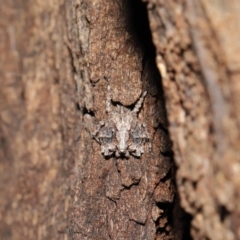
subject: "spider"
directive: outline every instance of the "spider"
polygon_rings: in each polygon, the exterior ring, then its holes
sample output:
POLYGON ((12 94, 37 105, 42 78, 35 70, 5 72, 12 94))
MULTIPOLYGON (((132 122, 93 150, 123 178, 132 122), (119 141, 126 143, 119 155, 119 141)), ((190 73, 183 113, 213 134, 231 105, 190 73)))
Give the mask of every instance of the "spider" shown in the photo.
POLYGON ((120 105, 115 106, 117 107, 112 108, 110 92, 110 87, 108 84, 108 90, 106 102, 106 111, 108 115, 108 119, 105 121, 100 121, 92 135, 95 140, 100 144, 102 154, 107 157, 114 155, 117 157, 124 157, 129 158, 130 154, 134 156, 139 158, 144 153, 144 149, 145 143, 150 142, 150 136, 146 124, 138 119, 138 114, 148 91, 144 91, 143 93, 135 105, 134 109, 132 110, 120 105))

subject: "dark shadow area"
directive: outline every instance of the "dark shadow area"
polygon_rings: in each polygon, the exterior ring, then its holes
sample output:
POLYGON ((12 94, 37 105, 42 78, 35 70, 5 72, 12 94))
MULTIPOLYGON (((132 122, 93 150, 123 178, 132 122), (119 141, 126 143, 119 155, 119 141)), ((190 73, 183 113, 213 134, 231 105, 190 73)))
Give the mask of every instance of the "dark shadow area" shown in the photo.
POLYGON ((147 79, 147 82, 143 82, 144 87, 151 95, 155 95, 159 94, 159 95, 163 96, 163 93, 161 83, 161 77, 155 63, 156 54, 156 50, 154 45, 153 45, 151 32, 150 30, 147 9, 147 4, 142 2, 139 0, 130 0, 132 1, 125 0, 125 7, 127 14, 125 11, 126 31, 132 36, 131 40, 134 42, 128 42, 138 48, 143 54, 142 67, 143 65, 142 79, 143 81, 147 79))
POLYGON ((152 42, 152 38, 151 33, 149 26, 149 23, 147 9, 147 4, 142 2, 139 0, 130 0, 132 1, 125 0, 125 6, 128 12, 127 11, 126 18, 126 30, 130 33, 134 40, 134 44, 138 46, 137 47, 141 48, 146 56, 154 58, 155 56, 155 47, 152 42))
POLYGON ((231 214, 230 213, 225 206, 221 205, 223 206, 219 206, 219 209, 218 209, 221 221, 221 223, 222 221, 223 223, 226 218, 227 217, 231 214))
POLYGON ((177 239, 188 240, 192 240, 192 238, 190 234, 190 230, 192 218, 192 216, 184 211, 184 210, 180 205, 180 200, 179 195, 180 194, 176 193, 173 207, 172 212, 172 214, 170 219, 172 222, 174 234, 176 238, 177 239))
MULTIPOLYGON (((126 23, 125 24, 127 32, 132 36, 130 44, 131 44, 138 48, 142 52, 144 57, 142 63, 143 68, 142 77, 144 90, 146 89, 148 93, 160 99, 163 103, 163 111, 166 115, 164 96, 162 85, 161 76, 157 68, 155 58, 156 60, 156 50, 152 40, 151 30, 150 29, 147 8, 147 4, 139 0, 124 0, 123 14, 125 18, 126 23)), ((177 192, 175 195, 175 199, 173 203, 157 203, 157 206, 164 211, 162 215, 155 221, 156 227, 156 236, 166 230, 158 227, 159 220, 163 218, 167 218, 173 229, 175 239, 191 240, 190 231, 190 224, 192 219, 191 215, 187 214, 180 206, 180 199, 177 192)), ((170 178, 175 179, 176 167, 173 160, 172 162, 172 168, 167 177, 171 174, 170 178)), ((167 127, 161 124, 156 128, 159 128, 169 135, 167 127)), ((165 154, 174 159, 174 155, 172 151, 163 154, 165 154)), ((177 190, 176 184, 174 179, 173 182, 177 190)))

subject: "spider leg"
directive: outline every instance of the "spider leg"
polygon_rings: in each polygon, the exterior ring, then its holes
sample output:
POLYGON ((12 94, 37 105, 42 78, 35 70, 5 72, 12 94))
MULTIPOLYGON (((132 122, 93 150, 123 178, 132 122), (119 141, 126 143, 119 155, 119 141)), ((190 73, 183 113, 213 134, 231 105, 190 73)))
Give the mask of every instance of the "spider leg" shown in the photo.
POLYGON ((111 96, 110 92, 111 88, 109 84, 109 79, 108 81, 107 93, 106 100, 106 112, 108 113, 112 111, 111 106, 111 96))
POLYGON ((94 137, 99 143, 99 138, 97 136, 98 133, 101 128, 101 127, 105 125, 104 121, 100 121, 97 125, 95 130, 92 134, 93 139, 94 137))
POLYGON ((136 104, 133 110, 131 111, 134 113, 138 113, 143 103, 145 97, 147 93, 147 91, 144 91, 144 92, 136 104))
POLYGON ((126 150, 126 155, 125 153, 126 158, 129 158, 130 155, 128 150, 126 150))
POLYGON ((118 149, 115 153, 115 154, 117 158, 121 156, 120 155, 118 151, 118 149))

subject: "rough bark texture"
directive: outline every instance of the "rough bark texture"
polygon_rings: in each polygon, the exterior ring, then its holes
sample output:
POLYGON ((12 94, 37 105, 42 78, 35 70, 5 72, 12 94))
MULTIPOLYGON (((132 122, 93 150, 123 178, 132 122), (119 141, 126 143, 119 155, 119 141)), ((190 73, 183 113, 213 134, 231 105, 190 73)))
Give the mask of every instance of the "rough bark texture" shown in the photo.
POLYGON ((235 1, 182 0, 177 1, 145 0, 126 0, 14 1, 1 1, 0 16, 0 173, 0 238, 4 240, 39 239, 120 239, 188 239, 188 225, 192 219, 190 228, 192 239, 240 239, 240 155, 239 150, 240 94, 239 71, 240 67, 239 40, 239 4, 235 1), (152 139, 153 155, 146 151, 141 158, 117 159, 113 157, 106 159, 102 156, 99 144, 90 136, 95 124, 107 118, 105 103, 108 83, 105 78, 109 78, 113 103, 132 108, 144 90, 148 92, 138 118, 146 122, 152 139), (168 134, 168 129, 173 143, 173 155, 168 134), (174 177, 179 192, 175 193, 174 177), (178 206, 179 201, 188 215, 178 206), (172 162, 174 154, 175 166, 172 162))
POLYGON ((240 239, 240 185, 239 120, 240 92, 239 71, 240 67, 239 48, 239 1, 199 1, 195 0, 179 1, 162 1, 148 0, 149 17, 153 40, 157 50, 157 64, 162 77, 169 123, 169 127, 175 159, 178 169, 176 179, 182 207, 193 216, 191 231, 193 239, 240 239))
POLYGON ((169 214, 164 213, 167 209, 171 212, 174 195, 174 189, 171 172, 171 145, 167 135, 167 125, 162 93, 160 85, 160 77, 155 67, 153 46, 149 43, 150 37, 149 29, 144 27, 147 23, 146 9, 139 1, 111 0, 94 1, 82 0, 74 3, 68 14, 68 22, 74 23, 68 31, 71 52, 73 56, 80 97, 80 105, 83 115, 81 132, 79 142, 79 157, 76 163, 79 169, 76 192, 71 216, 70 235, 72 239, 156 239, 156 234, 162 239, 173 238, 169 214), (145 89, 148 93, 139 116, 147 125, 152 139, 154 157, 146 151, 140 159, 135 158, 131 156, 128 160, 114 157, 106 159, 102 156, 99 144, 91 138, 91 133, 95 125, 101 120, 107 120, 105 104, 108 84, 105 78, 110 79, 112 101, 131 108, 145 89), (74 36, 77 29, 78 37, 74 36))
POLYGON ((33 1, 3 1, 1 9, 1 63, 0 67, 1 81, 0 99, 1 103, 0 128, 1 132, 0 165, 0 187, 1 191, 0 206, 0 239, 156 239, 168 239, 173 238, 171 215, 174 197, 171 166, 172 161, 170 143, 167 132, 167 123, 160 82, 160 76, 154 64, 154 50, 151 44, 145 7, 138 1, 86 1, 53 1, 47 2, 33 1), (104 77, 110 78, 113 101, 131 108, 145 89, 148 93, 139 116, 147 125, 152 137, 154 157, 147 152, 139 159, 132 157, 128 160, 111 158, 107 160, 101 155, 100 146, 91 137, 91 124, 106 118, 105 106, 107 83, 104 77))
POLYGON ((67 226, 67 212, 71 198, 71 170, 76 157, 75 142, 76 130, 78 126, 77 121, 79 113, 76 109, 76 85, 73 79, 71 60, 66 46, 63 41, 65 24, 63 2, 58 1, 1 1, 0 18, 1 31, 0 44, 1 53, 0 74, 0 189, 1 194, 0 201, 0 238, 16 240, 27 239, 64 239, 64 233, 67 226))

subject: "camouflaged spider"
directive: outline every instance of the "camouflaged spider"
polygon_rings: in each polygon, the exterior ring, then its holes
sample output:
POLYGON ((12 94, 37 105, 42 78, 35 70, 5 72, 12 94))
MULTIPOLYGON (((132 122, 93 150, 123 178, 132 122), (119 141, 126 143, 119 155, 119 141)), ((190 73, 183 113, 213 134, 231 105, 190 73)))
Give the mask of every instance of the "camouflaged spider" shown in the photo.
POLYGON ((147 92, 145 91, 139 99, 136 104, 133 110, 131 110, 123 106, 118 105, 112 109, 111 104, 110 87, 108 84, 108 90, 106 102, 106 111, 108 114, 108 121, 102 121, 97 125, 96 129, 93 133, 93 137, 101 146, 101 152, 106 158, 115 154, 116 157, 126 157, 128 158, 130 154, 136 157, 140 157, 144 152, 145 143, 150 142, 150 136, 145 123, 141 122, 138 118, 138 113, 142 105, 147 92))

